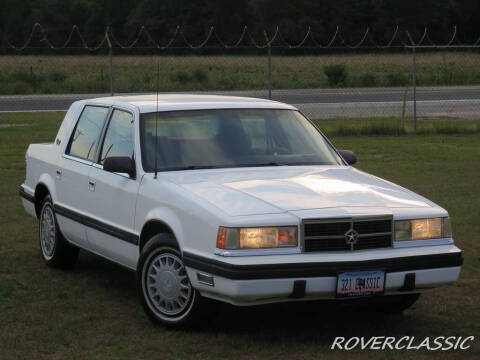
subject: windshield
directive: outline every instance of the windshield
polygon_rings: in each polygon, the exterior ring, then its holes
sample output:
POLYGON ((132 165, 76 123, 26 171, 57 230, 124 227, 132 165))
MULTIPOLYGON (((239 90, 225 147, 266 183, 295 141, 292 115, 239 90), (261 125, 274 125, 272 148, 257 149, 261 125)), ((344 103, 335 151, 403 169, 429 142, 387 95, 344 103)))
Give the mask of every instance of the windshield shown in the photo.
POLYGON ((197 110, 162 112, 142 114, 141 123, 142 156, 144 171, 153 173, 155 166, 155 148, 157 148, 157 171, 181 170, 186 169, 255 166, 295 165, 335 165, 342 164, 341 160, 326 140, 306 118, 296 111, 288 110, 256 109, 218 109, 214 110, 197 110))

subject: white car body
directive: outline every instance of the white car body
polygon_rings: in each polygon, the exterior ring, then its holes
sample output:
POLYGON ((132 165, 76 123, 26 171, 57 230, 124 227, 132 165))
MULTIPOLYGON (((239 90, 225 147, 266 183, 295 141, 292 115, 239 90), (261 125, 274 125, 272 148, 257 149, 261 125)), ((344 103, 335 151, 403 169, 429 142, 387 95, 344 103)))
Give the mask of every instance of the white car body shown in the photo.
POLYGON ((462 264, 461 250, 455 246, 452 238, 396 242, 392 237, 391 247, 349 251, 305 252, 303 239, 305 223, 333 219, 387 219, 394 220, 439 217, 448 217, 447 211, 425 198, 399 186, 346 165, 330 166, 277 166, 191 170, 159 172, 156 180, 153 173, 145 173, 142 167, 139 124, 141 113, 161 111, 204 109, 296 109, 289 105, 267 100, 216 96, 160 95, 157 106, 156 96, 111 97, 74 102, 67 113, 53 144, 30 144, 26 156, 26 179, 20 190, 26 212, 38 217, 36 205, 39 186, 47 189, 53 200, 59 228, 68 242, 133 270, 137 267, 140 251, 146 240, 146 229, 155 224, 169 229, 178 242, 191 285, 204 296, 239 305, 251 305, 294 300, 336 298, 337 272, 355 269, 381 269, 386 272, 385 295, 418 292, 457 280, 462 264), (136 179, 130 179, 127 175, 104 171, 101 165, 66 155, 65 149, 82 109, 88 105, 99 105, 126 110, 134 115, 135 139, 136 179), (299 242, 298 247, 289 249, 229 250, 216 249, 216 241, 219 227, 250 227, 279 225, 298 226, 299 242), (414 274, 414 287, 405 288, 406 274, 414 274), (304 288, 295 294, 295 282, 304 288))

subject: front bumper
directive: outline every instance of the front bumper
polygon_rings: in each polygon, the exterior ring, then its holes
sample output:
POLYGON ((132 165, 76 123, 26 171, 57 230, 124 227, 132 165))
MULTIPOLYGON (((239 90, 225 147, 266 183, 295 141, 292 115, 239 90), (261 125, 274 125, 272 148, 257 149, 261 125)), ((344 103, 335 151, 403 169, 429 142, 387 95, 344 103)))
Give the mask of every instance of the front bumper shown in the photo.
POLYGON ((316 262, 253 264, 234 264, 188 253, 184 253, 184 260, 189 278, 193 285, 202 295, 221 300, 237 305, 251 305, 305 299, 334 299, 337 283, 337 273, 345 271, 372 270, 382 270, 386 271, 385 295, 399 294, 407 292, 417 292, 455 281, 458 279, 463 260, 461 251, 452 244, 449 252, 417 255, 353 261, 338 261, 332 262, 326 261, 316 262), (414 274, 414 284, 406 287, 406 274, 414 274), (208 285, 204 280, 208 278, 212 279, 213 284, 208 285), (301 283, 303 288, 299 293, 296 284, 301 283))

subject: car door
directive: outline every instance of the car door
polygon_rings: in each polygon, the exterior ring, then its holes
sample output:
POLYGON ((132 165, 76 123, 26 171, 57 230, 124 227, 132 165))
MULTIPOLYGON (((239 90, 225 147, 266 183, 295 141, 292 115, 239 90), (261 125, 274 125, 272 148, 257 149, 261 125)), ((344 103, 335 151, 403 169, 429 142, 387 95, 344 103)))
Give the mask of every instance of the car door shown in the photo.
POLYGON ((57 198, 55 202, 56 217, 63 235, 70 241, 84 248, 90 249, 87 238, 83 220, 88 214, 89 206, 87 197, 88 193, 88 178, 91 166, 97 154, 100 137, 110 108, 106 106, 100 106, 86 105, 82 110, 63 153, 58 163, 55 176, 57 198))
POLYGON ((91 223, 87 225, 87 236, 94 252, 128 267, 135 267, 138 256, 138 236, 134 231, 135 207, 139 185, 139 179, 131 178, 128 174, 114 173, 103 170, 103 162, 110 157, 125 156, 135 159, 134 143, 135 125, 135 118, 133 113, 122 109, 114 108, 104 132, 102 144, 99 148, 98 157, 90 169, 89 180, 90 185, 88 198, 90 212, 93 218, 91 223))

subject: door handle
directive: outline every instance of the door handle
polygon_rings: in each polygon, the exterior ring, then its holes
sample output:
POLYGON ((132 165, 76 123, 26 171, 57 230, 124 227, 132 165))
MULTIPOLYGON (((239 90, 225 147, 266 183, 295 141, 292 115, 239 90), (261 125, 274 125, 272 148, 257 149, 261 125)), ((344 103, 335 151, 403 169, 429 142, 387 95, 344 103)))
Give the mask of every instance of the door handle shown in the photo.
POLYGON ((91 180, 88 181, 89 185, 89 189, 90 191, 94 191, 95 189, 95 183, 96 185, 95 181, 91 180))
POLYGON ((62 172, 61 170, 57 169, 56 172, 56 176, 59 180, 61 178, 62 172))

